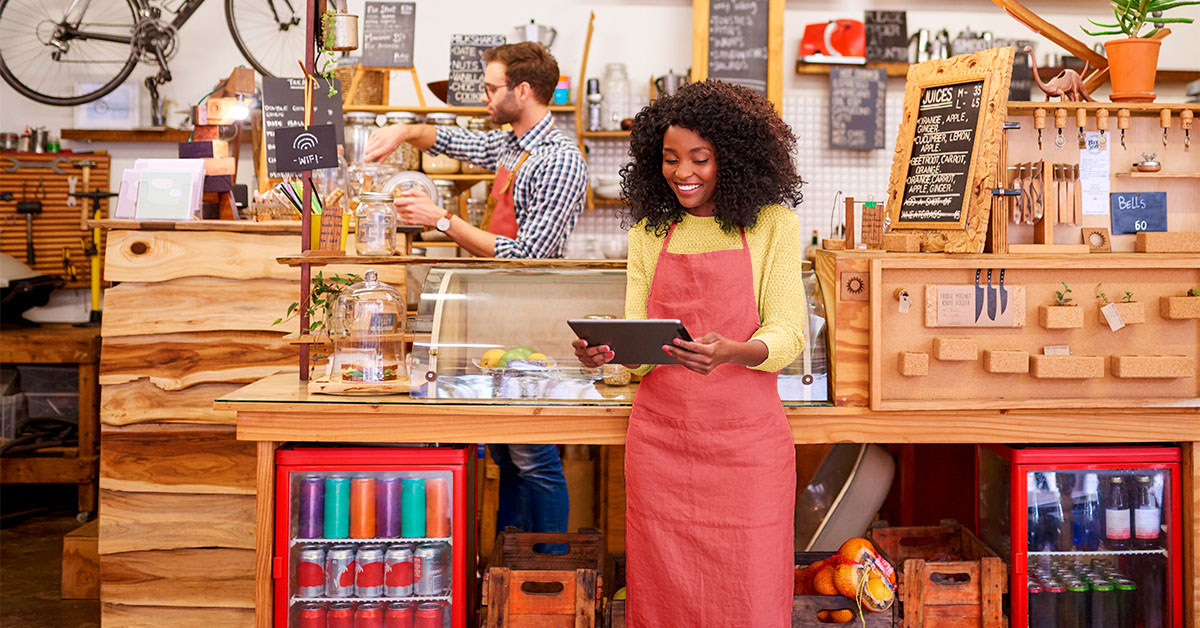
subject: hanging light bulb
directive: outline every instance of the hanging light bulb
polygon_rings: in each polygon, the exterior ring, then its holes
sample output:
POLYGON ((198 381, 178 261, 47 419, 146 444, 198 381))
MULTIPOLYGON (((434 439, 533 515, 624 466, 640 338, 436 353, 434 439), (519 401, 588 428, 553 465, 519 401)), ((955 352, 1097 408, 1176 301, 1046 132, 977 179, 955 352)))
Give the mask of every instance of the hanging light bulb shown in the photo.
POLYGON ((240 121, 245 120, 249 117, 250 111, 243 95, 238 94, 236 102, 230 109, 230 114, 233 119, 240 121))

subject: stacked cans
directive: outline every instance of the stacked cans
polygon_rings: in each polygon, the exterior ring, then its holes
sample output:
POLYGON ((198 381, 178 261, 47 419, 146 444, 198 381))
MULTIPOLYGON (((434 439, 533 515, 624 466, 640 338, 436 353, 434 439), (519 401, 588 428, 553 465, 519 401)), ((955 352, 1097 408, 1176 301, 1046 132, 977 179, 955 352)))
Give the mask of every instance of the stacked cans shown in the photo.
POLYGON ((390 598, 439 596, 445 593, 448 585, 447 564, 448 551, 444 544, 422 544, 413 548, 404 544, 385 547, 381 545, 334 545, 327 548, 317 545, 306 545, 299 548, 297 556, 297 596, 303 598, 390 598))
POLYGON ((1027 584, 1029 628, 1134 628, 1136 623, 1135 610, 1137 585, 1116 567, 1110 558, 1096 558, 1088 562, 1073 558, 1064 558, 1030 567, 1030 578, 1027 584))
POLYGON ((432 538, 448 538, 451 534, 450 482, 443 478, 402 478, 394 476, 380 476, 336 474, 310 474, 301 478, 298 488, 299 504, 298 536, 305 539, 432 538))
POLYGON ((296 608, 295 619, 291 625, 295 628, 443 628, 449 607, 443 602, 395 602, 386 604, 369 602, 355 604, 342 602, 327 603, 305 603, 296 608))

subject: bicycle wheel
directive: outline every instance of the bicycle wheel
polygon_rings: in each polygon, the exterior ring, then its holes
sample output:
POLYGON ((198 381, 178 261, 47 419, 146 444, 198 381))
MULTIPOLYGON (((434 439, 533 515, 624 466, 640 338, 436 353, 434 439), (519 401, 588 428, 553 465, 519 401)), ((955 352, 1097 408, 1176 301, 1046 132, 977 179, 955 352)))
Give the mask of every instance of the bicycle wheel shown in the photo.
POLYGON ((266 76, 296 76, 300 74, 297 61, 304 58, 305 50, 305 0, 224 0, 227 23, 236 45, 246 59, 258 72, 266 76))
POLYGON ((131 41, 137 20, 135 0, 115 1, 105 0, 0 0, 0 76, 19 93, 41 103, 62 106, 78 105, 99 99, 120 85, 129 76, 137 62, 131 41))

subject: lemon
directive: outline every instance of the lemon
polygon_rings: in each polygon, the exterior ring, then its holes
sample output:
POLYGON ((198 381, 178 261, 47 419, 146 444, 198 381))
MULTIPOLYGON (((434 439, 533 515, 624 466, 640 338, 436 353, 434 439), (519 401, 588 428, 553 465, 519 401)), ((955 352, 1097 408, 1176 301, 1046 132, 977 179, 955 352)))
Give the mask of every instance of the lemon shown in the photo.
POLYGON ((536 352, 529 355, 526 359, 532 361, 547 361, 550 359, 544 353, 536 352))
POLYGON ((480 360, 481 367, 486 368, 494 368, 498 366, 501 358, 505 353, 505 349, 492 349, 484 353, 480 360))

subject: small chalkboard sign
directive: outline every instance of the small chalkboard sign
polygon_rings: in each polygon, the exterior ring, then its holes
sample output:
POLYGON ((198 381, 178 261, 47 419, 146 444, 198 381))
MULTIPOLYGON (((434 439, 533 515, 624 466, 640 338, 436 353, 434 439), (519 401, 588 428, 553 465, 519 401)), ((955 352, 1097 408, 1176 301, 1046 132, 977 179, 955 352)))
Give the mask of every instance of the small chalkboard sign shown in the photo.
POLYGON ((913 142, 899 214, 900 222, 950 223, 961 224, 970 178, 975 140, 983 94, 983 80, 926 88, 921 94, 913 142))
POLYGON ((747 87, 766 97, 768 77, 768 40, 770 15, 769 0, 711 0, 709 15, 707 77, 747 87))
POLYGON ((829 147, 833 149, 884 149, 887 82, 887 70, 870 68, 831 66, 829 78, 829 147))
POLYGON ((367 67, 409 68, 413 66, 414 35, 415 27, 415 3, 384 0, 369 0, 365 5, 363 20, 362 56, 361 65, 367 67))
MULTIPOLYGON (((275 133, 277 129, 288 127, 303 127, 305 118, 304 103, 305 78, 288 78, 262 77, 262 108, 264 129, 263 136, 268 177, 280 179, 282 171, 276 170, 277 154, 275 133)), ((315 109, 311 125, 334 125, 336 144, 343 144, 343 115, 339 81, 333 80, 333 86, 339 93, 329 96, 329 85, 324 78, 318 78, 312 92, 315 109)))
POLYGON ((484 78, 485 65, 482 58, 484 51, 505 44, 506 40, 504 35, 483 35, 452 35, 451 39, 448 96, 449 104, 453 106, 479 106, 485 93, 484 78))
POLYGON ((275 164, 277 171, 294 173, 337 167, 337 149, 335 125, 325 124, 306 127, 287 127, 276 129, 275 133, 276 153, 277 160, 275 164))
POLYGON ((1167 205, 1166 192, 1123 192, 1110 194, 1110 203, 1112 226, 1112 234, 1131 234, 1139 232, 1167 232, 1167 205))
POLYGON ((1030 55, 1023 50, 1023 45, 1017 43, 1010 85, 1009 101, 1027 101, 1031 100, 1032 89, 1034 84, 1033 79, 1030 55))
POLYGON ((865 56, 867 62, 882 62, 907 63, 909 54, 906 11, 868 11, 864 14, 865 40, 865 56))

